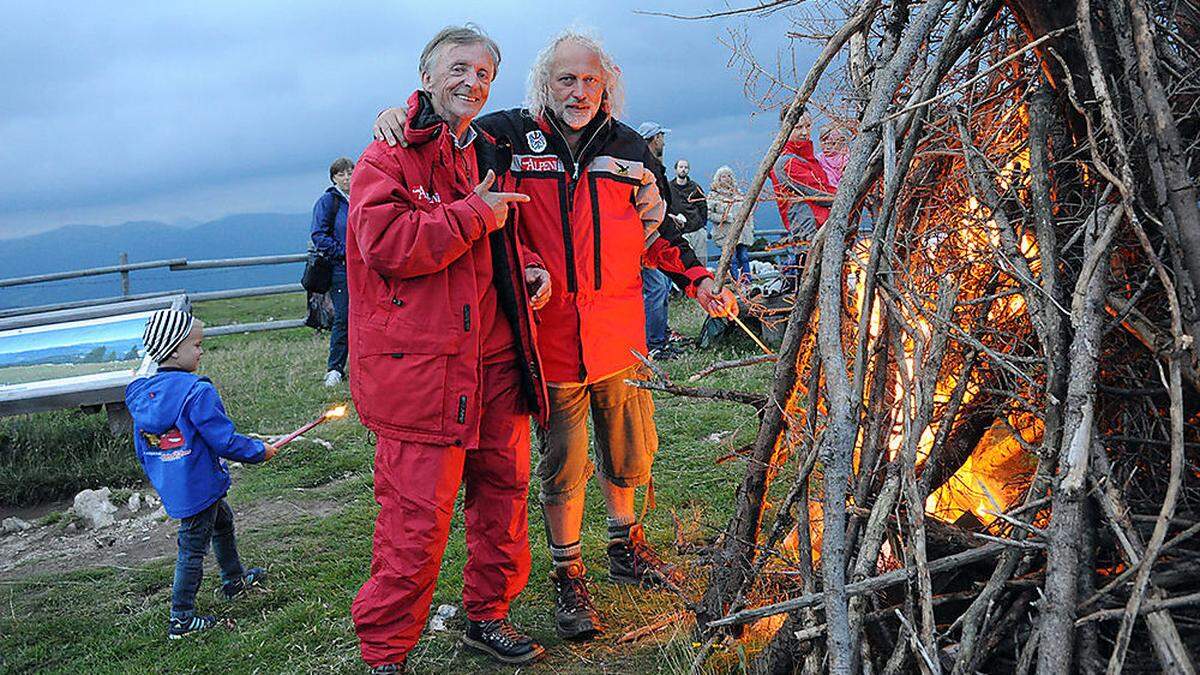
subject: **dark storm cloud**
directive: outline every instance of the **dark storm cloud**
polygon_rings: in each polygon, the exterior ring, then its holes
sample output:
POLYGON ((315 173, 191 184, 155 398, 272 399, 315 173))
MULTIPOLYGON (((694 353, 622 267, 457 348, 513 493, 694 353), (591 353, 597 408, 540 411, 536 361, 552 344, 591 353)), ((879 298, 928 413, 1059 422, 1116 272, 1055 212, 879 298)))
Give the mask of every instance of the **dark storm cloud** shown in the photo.
MULTIPOLYGON (((76 222, 121 222, 126 220, 208 218, 234 211, 304 211, 320 188, 328 162, 339 155, 356 155, 368 140, 370 122, 381 108, 398 103, 416 86, 415 59, 428 37, 444 24, 476 21, 502 45, 504 59, 487 110, 521 103, 526 74, 535 54, 553 32, 572 23, 596 28, 625 71, 628 99, 626 118, 632 125, 650 117, 676 130, 668 140, 668 159, 687 153, 702 184, 719 163, 752 168, 774 129, 772 113, 750 118, 755 107, 744 98, 740 73, 727 68, 728 50, 716 41, 723 31, 742 22, 681 22, 633 14, 633 8, 698 11, 692 2, 355 3, 331 4, 265 3, 29 3, 5 13, 8 24, 0 44, 0 163, 9 168, 9 179, 0 184, 0 238, 76 222)), ((770 61, 785 43, 786 21, 777 16, 749 21, 757 49, 770 61)))

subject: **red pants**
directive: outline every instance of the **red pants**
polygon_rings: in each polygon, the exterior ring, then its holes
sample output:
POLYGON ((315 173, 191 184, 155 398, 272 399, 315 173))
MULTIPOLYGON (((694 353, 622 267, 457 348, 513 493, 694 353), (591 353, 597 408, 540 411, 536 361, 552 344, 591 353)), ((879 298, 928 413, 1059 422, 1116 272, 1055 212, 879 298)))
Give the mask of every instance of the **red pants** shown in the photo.
POLYGON ((380 511, 376 521, 371 577, 361 588, 351 608, 363 659, 368 665, 401 662, 416 643, 427 620, 448 533, 459 484, 465 483, 465 518, 468 558, 463 574, 463 602, 468 618, 477 621, 502 618, 527 582, 531 564, 527 533, 527 501, 530 473, 530 418, 520 400, 518 371, 513 363, 484 367, 483 407, 478 448, 432 445, 378 437, 373 485, 380 511))

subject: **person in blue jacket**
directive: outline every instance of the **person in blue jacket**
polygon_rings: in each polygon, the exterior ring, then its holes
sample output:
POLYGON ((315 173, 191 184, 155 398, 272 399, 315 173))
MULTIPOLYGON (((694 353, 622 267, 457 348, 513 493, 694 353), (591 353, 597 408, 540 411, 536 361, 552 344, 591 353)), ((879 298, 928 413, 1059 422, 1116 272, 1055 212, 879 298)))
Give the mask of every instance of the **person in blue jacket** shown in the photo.
POLYGON ((341 157, 332 163, 329 170, 330 179, 333 184, 323 193, 314 206, 311 228, 311 239, 316 250, 333 264, 332 283, 329 293, 334 307, 334 321, 331 329, 328 361, 324 384, 328 387, 335 386, 344 379, 348 351, 347 330, 348 312, 348 302, 345 259, 347 222, 350 186, 354 164, 349 158, 341 157))
POLYGON ((159 364, 155 375, 136 379, 127 386, 125 401, 134 421, 134 441, 137 457, 170 517, 180 520, 168 636, 173 640, 216 625, 216 617, 195 614, 195 597, 202 578, 203 561, 211 541, 221 572, 222 586, 218 593, 229 601, 263 580, 267 572, 258 566, 244 571, 236 547, 232 511, 225 498, 231 482, 224 459, 257 464, 275 456, 275 446, 237 433, 211 380, 195 374, 202 354, 203 323, 184 311, 165 309, 154 312, 148 319, 142 341, 151 359, 159 364))

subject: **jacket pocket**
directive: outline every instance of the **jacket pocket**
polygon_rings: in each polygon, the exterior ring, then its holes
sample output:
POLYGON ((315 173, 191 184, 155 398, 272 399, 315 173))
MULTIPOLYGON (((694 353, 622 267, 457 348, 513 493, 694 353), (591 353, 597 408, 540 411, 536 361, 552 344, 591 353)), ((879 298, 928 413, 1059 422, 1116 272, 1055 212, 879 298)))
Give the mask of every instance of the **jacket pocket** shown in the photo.
POLYGON ((430 335, 428 331, 402 331, 364 327, 358 334, 352 349, 354 368, 351 377, 354 388, 356 406, 365 416, 385 424, 432 434, 442 433, 446 426, 446 418, 454 412, 447 409, 449 360, 456 355, 461 342, 461 335, 430 335))

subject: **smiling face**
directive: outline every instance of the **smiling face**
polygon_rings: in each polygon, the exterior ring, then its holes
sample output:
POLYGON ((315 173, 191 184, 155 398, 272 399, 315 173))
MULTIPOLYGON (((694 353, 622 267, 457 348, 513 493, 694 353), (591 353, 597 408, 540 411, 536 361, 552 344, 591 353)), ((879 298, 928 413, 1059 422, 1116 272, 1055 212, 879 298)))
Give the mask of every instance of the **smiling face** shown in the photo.
POLYGON ((477 116, 487 99, 497 66, 484 43, 467 44, 449 44, 439 49, 428 72, 422 73, 422 88, 430 94, 435 113, 448 122, 456 134, 461 134, 473 118, 477 116))
POLYGON ((556 48, 550 68, 550 89, 552 100, 552 109, 556 116, 575 132, 581 130, 597 115, 602 103, 607 78, 599 57, 591 48, 572 42, 564 42, 556 48))

